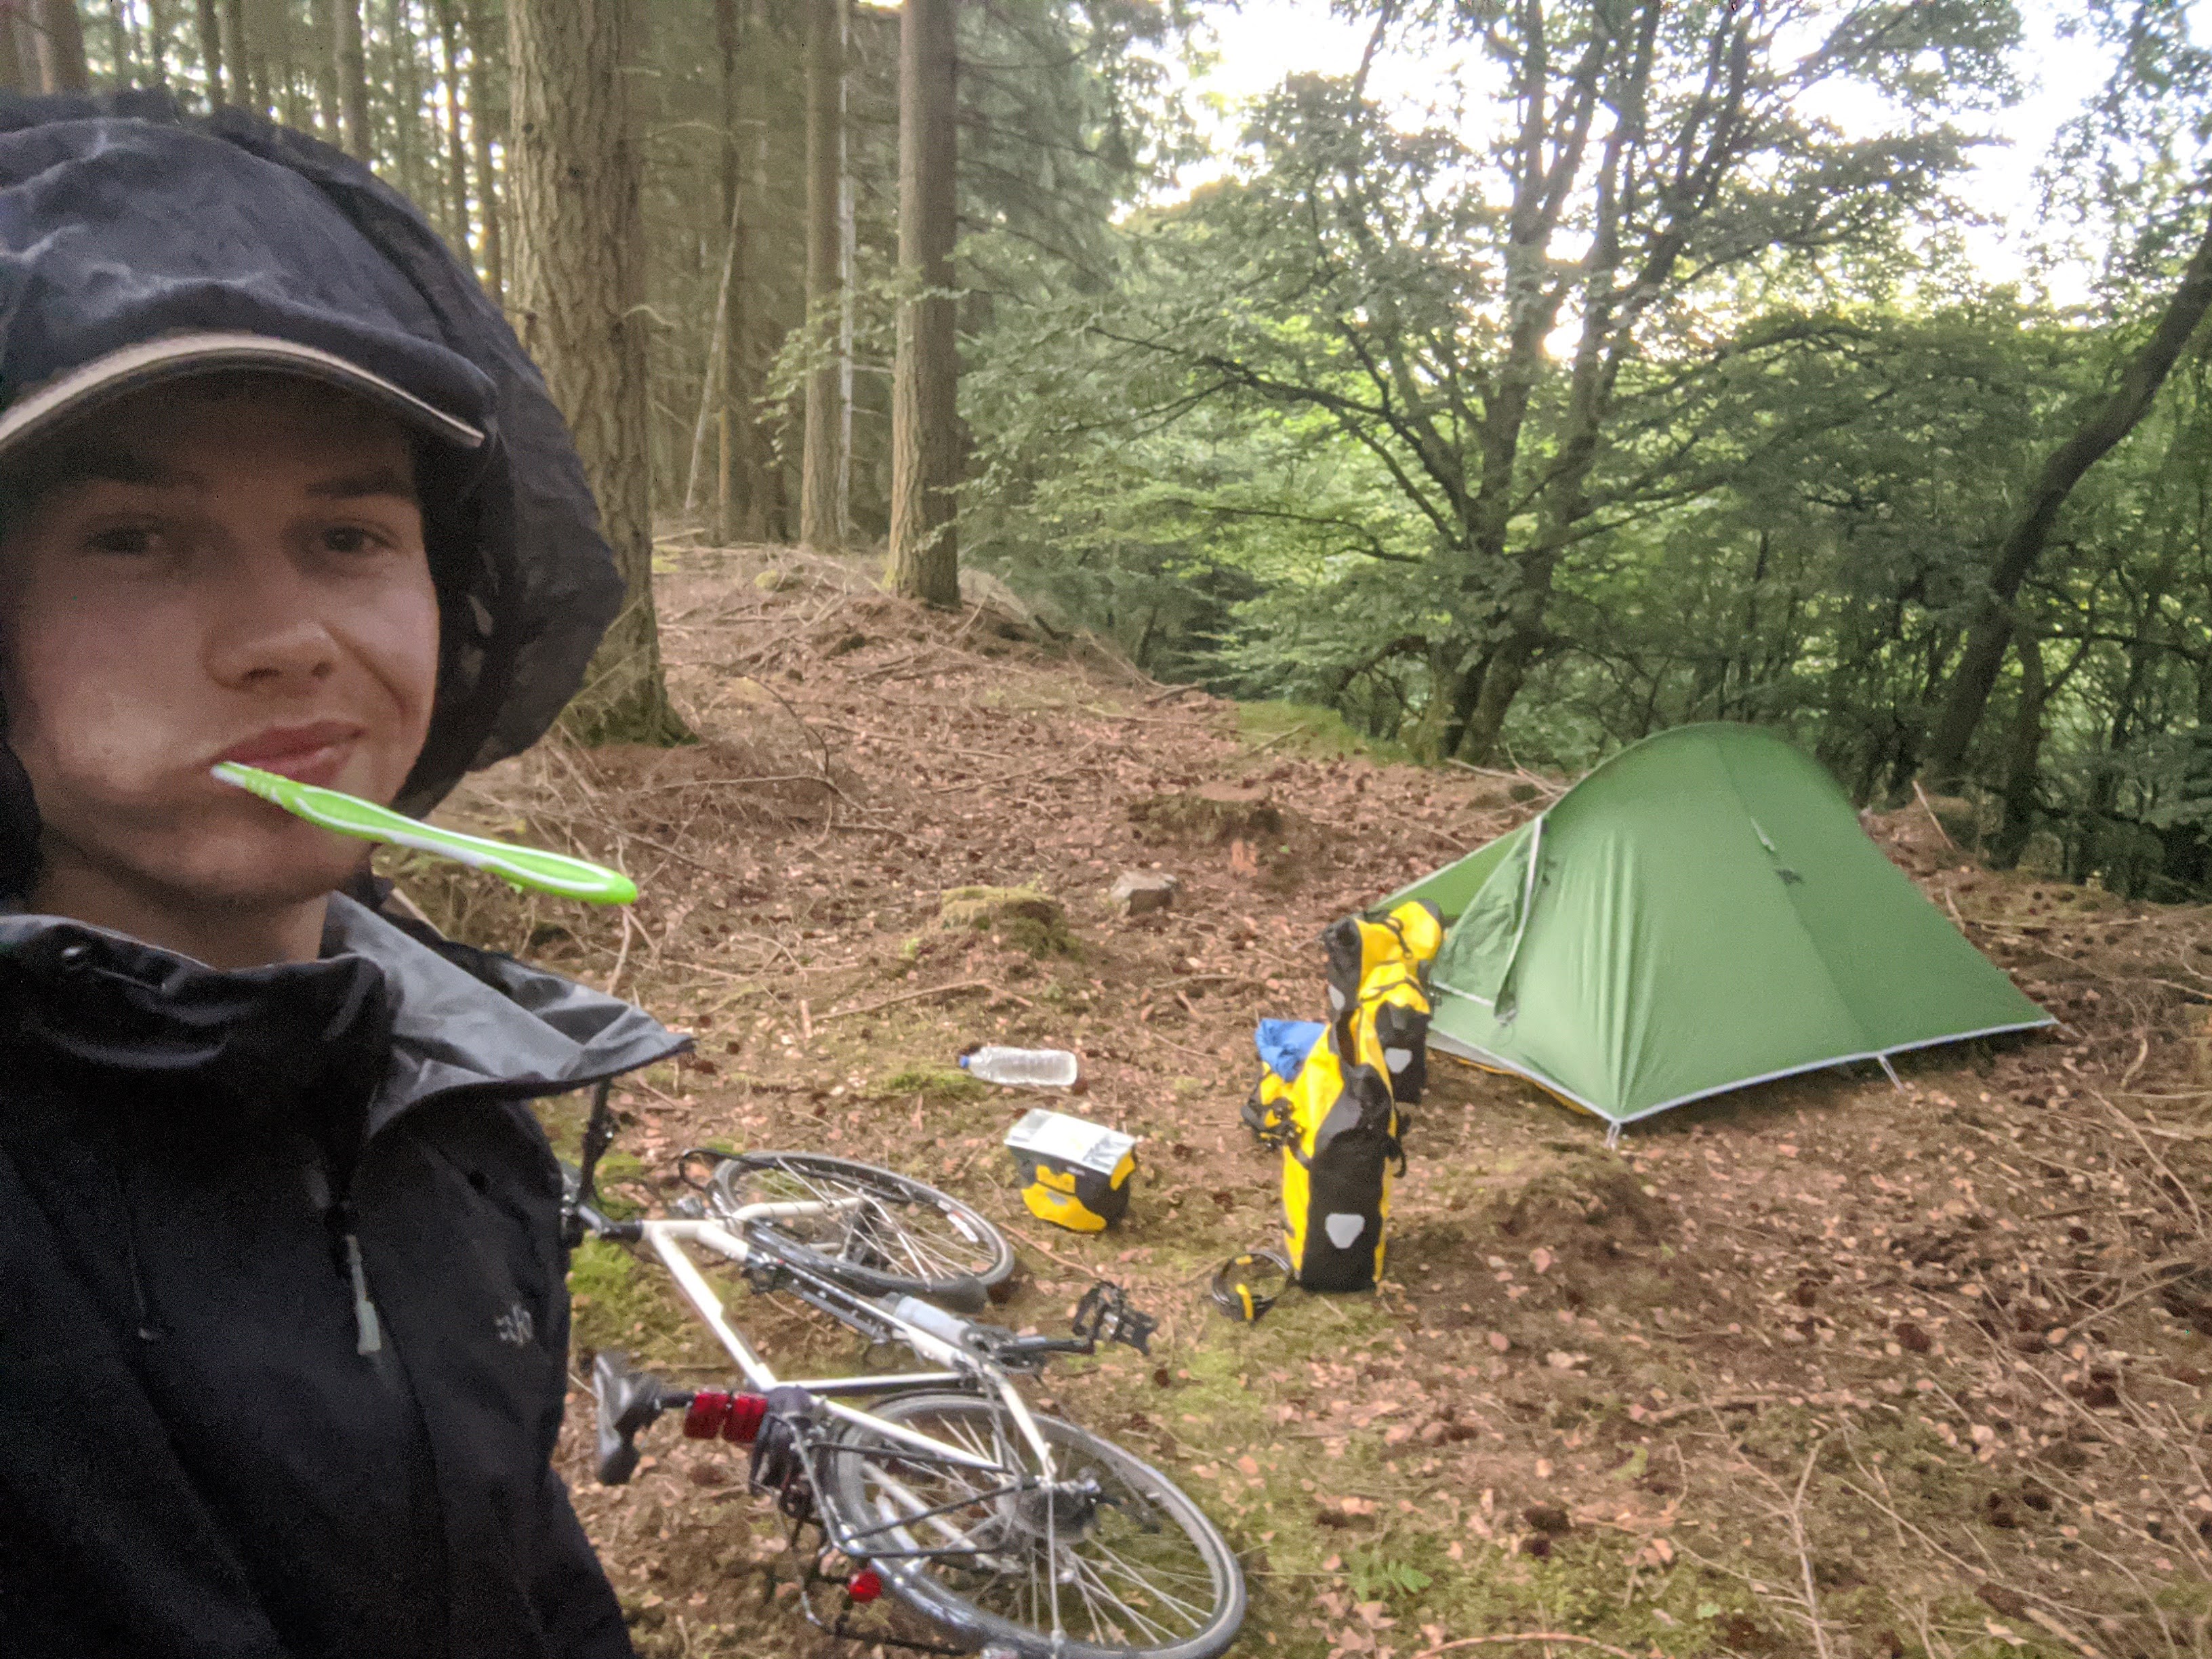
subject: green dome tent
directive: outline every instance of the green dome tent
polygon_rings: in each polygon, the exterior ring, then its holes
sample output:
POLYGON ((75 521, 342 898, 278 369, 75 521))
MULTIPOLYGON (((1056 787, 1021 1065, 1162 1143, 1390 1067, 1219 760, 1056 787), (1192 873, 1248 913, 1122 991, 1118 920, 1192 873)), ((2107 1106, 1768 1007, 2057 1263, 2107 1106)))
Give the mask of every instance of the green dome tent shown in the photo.
POLYGON ((1434 903, 1449 926, 1435 965, 1431 1047, 1524 1077, 1619 1125, 1712 1094, 1802 1071, 2053 1022, 1969 944, 1863 832, 1850 803, 1823 767, 1784 741, 1755 727, 1717 722, 1669 729, 1627 749, 1591 772, 1537 818, 1379 902, 1375 915, 1412 898, 1434 903))

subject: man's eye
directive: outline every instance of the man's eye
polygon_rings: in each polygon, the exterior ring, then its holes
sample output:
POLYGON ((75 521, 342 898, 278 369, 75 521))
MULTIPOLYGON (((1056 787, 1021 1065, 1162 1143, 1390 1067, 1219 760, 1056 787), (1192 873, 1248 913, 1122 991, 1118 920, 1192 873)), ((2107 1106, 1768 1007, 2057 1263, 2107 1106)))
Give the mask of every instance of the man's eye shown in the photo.
POLYGON ((158 550, 159 532, 151 526, 133 525, 103 526, 89 534, 86 542, 94 551, 120 556, 144 556, 158 550))
POLYGON ((350 555, 375 551, 386 545, 386 538, 367 527, 359 526, 336 526, 326 528, 321 535, 325 548, 331 552, 350 555))

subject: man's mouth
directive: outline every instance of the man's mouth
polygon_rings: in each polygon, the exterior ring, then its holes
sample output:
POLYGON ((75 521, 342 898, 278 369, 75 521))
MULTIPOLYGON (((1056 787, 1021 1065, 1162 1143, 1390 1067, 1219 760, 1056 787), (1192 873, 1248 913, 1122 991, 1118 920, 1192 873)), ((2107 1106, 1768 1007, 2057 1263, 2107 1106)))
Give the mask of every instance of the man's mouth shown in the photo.
POLYGON ((334 784, 363 733, 363 727, 351 722, 327 721, 268 729, 223 751, 216 760, 248 765, 305 782, 325 787, 334 784))

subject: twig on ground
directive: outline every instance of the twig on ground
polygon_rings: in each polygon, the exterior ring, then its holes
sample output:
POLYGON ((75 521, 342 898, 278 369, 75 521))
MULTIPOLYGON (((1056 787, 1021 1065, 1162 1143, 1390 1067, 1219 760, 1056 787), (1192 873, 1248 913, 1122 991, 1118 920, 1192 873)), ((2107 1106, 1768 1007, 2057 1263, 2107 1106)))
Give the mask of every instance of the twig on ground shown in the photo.
POLYGON ((1298 723, 1250 747, 1247 751, 1248 755, 1257 755, 1295 736, 1312 736, 1314 728, 1298 723))
MULTIPOLYGON (((1783 1397, 1778 1394, 1768 1393, 1736 1396, 1718 1401, 1689 1402, 1645 1415, 1637 1425, 1642 1428, 1652 1428, 1708 1410, 1717 1413, 1742 1409, 1751 1409, 1783 1397)), ((1686 1334, 1729 1334, 1725 1333, 1697 1333, 1686 1334)))
POLYGON ((625 905, 621 911, 623 933, 621 944, 613 969, 605 988, 606 994, 614 995, 628 959, 633 935, 636 929, 631 910, 625 905))
POLYGON ((1937 816, 1929 798, 1917 779, 1913 783, 1914 792, 1929 820, 1945 845, 1955 851, 1959 850, 1958 844, 1944 828, 1937 816))
POLYGON ((1820 1614, 1810 1548, 1804 1525, 1803 1510, 1805 1496, 1825 1436, 1808 1450, 1797 1485, 1784 1510, 1801 1568, 1805 1613, 1820 1659, 1828 1659, 1829 1648, 1825 1625, 1820 1614))
POLYGON ((1095 1265, 1069 1261, 1033 1238, 1025 1231, 1002 1219, 994 1224, 1003 1231, 1010 1234, 1018 1241, 1068 1270, 1093 1278, 1098 1277, 1095 1265))
POLYGON ((1626 1650, 1593 1638, 1567 1632, 1536 1632, 1462 1638, 1418 1651, 1413 1659, 1434 1659, 1434 1656, 1476 1646, 1537 1644, 1560 1644, 1591 1649, 1622 1659, 1638 1659, 1626 1650))
POLYGON ((902 1004, 931 997, 974 990, 990 990, 995 988, 990 981, 971 980, 920 989, 859 1006, 825 1012, 816 1024, 826 1024, 830 1021, 871 1012, 902 1004))

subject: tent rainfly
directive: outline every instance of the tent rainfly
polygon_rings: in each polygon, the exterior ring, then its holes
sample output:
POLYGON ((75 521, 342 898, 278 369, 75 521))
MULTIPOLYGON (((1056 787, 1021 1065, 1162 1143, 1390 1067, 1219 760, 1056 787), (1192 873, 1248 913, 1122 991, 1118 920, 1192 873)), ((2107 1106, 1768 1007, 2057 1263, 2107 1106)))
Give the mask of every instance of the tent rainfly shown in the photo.
POLYGON ((1532 821, 1376 904, 1373 915, 1412 898, 1434 903, 1449 927, 1435 965, 1431 1048, 1524 1077, 1619 1126, 1708 1096, 1790 1074, 1942 1043, 2053 1023, 1971 945, 1863 833, 1849 799, 1821 765, 1782 739, 1753 726, 1713 722, 1666 730, 1611 757, 1532 821))

